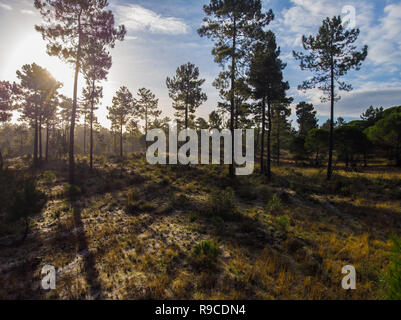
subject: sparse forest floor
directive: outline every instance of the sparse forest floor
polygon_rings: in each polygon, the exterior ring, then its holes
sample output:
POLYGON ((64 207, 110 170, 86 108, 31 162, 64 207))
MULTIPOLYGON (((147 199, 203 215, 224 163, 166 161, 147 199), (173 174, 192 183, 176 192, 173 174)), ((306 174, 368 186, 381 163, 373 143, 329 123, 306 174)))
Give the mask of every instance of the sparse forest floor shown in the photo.
MULTIPOLYGON (((102 157, 96 158, 96 170, 90 174, 86 158, 80 157, 77 166, 78 188, 67 188, 67 163, 49 163, 37 172, 39 188, 47 194, 47 202, 41 214, 30 218, 30 231, 24 243, 19 241, 24 231, 24 222, 11 223, 2 215, 0 224, 0 299, 378 299, 383 298, 384 274, 389 263, 390 239, 392 234, 401 235, 401 170, 377 166, 346 171, 338 169, 332 182, 326 182, 324 169, 302 168, 289 164, 273 168, 273 180, 270 184, 257 175, 237 178, 234 184, 227 176, 227 169, 220 166, 149 166, 144 156, 134 154, 126 160, 121 171, 119 162, 102 157), (52 291, 41 290, 41 267, 52 264, 57 270, 57 289, 52 291), (342 268, 347 265, 355 266, 357 273, 357 290, 347 291, 341 288, 342 268)), ((9 160, 8 174, 15 172, 29 172, 26 159, 9 160)), ((2 182, 3 195, 8 187, 2 182)))

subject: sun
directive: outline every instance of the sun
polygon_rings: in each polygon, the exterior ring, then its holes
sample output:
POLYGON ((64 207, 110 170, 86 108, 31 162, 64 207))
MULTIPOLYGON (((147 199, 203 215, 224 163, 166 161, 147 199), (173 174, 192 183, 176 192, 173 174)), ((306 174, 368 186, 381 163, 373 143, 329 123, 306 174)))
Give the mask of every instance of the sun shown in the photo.
POLYGON ((16 70, 20 70, 23 65, 35 63, 48 70, 54 78, 63 84, 62 92, 68 96, 72 96, 72 92, 74 76, 73 66, 68 64, 56 57, 49 56, 46 51, 46 43, 37 32, 32 31, 15 44, 13 48, 10 48, 10 52, 2 71, 2 78, 12 81, 17 81, 16 70))

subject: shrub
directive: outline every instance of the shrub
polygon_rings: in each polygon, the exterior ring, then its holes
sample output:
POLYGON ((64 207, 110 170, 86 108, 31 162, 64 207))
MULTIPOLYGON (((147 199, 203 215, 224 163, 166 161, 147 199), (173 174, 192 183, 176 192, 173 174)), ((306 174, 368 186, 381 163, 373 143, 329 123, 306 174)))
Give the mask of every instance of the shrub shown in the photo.
POLYGON ((189 221, 192 223, 196 221, 198 218, 198 214, 195 212, 190 212, 188 218, 189 216, 189 221))
POLYGON ((336 176, 331 184, 332 192, 340 194, 344 196, 346 196, 350 195, 351 192, 350 187, 350 182, 343 178, 336 176))
POLYGON ((203 241, 198 244, 192 249, 190 257, 193 265, 198 268, 213 268, 216 266, 217 260, 220 250, 217 244, 211 241, 207 240, 208 241, 203 241))
POLYGON ((386 280, 387 298, 390 300, 401 300, 401 238, 395 236, 392 238, 393 246, 391 257, 391 262, 388 268, 387 273, 385 279, 386 280))
POLYGON ((279 226, 285 230, 289 227, 290 223, 290 218, 286 215, 281 216, 278 220, 278 222, 279 226))
POLYGON ((237 210, 235 196, 233 189, 229 188, 223 190, 219 190, 213 193, 209 196, 208 205, 209 213, 213 216, 218 216, 230 218, 234 216, 238 213, 237 210))
POLYGON ((188 197, 183 194, 176 195, 174 194, 171 200, 171 205, 173 208, 180 209, 188 209, 190 206, 190 201, 188 197))
POLYGON ((271 212, 278 212, 282 210, 283 206, 281 198, 276 194, 275 193, 269 202, 268 201, 267 207, 270 213, 271 212))
POLYGON ((54 172, 52 171, 47 171, 43 174, 43 178, 46 184, 51 184, 55 182, 56 180, 56 176, 54 172))
POLYGON ((67 184, 64 188, 64 194, 68 196, 71 200, 75 200, 76 199, 80 196, 82 195, 82 190, 79 186, 67 184))
POLYGON ((128 191, 127 199, 128 205, 129 205, 140 199, 139 193, 136 189, 132 189, 128 191))
POLYGON ((32 179, 24 179, 20 188, 13 196, 9 210, 9 219, 12 221, 17 221, 22 218, 25 220, 25 229, 24 240, 28 233, 29 229, 29 225, 28 218, 36 214, 40 213, 45 204, 46 200, 46 195, 41 191, 36 188, 36 182, 32 179))

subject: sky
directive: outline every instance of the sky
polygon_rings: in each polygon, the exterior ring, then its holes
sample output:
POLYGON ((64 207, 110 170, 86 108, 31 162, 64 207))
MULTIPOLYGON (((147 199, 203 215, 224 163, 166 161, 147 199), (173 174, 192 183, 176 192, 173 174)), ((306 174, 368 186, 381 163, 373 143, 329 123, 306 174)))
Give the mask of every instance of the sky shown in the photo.
MULTIPOLYGON (((307 71, 301 71, 298 62, 293 59, 292 50, 302 51, 302 35, 315 35, 324 17, 337 15, 350 16, 351 11, 343 11, 350 6, 355 9, 355 23, 361 32, 358 41, 359 48, 366 44, 369 48, 369 54, 360 71, 351 71, 344 79, 353 86, 354 90, 349 93, 344 92, 340 94, 342 98, 336 105, 335 116, 350 120, 357 119, 370 105, 387 107, 401 105, 401 1, 389 0, 263 0, 263 10, 272 9, 276 18, 268 27, 276 33, 278 43, 281 48, 281 58, 288 65, 284 71, 284 79, 290 83, 289 95, 294 98, 293 110, 297 102, 306 101, 314 104, 321 122, 325 121, 329 114, 329 104, 320 102, 321 93, 317 90, 311 90, 305 93, 297 90, 298 86, 312 74, 307 71)), ((216 109, 219 100, 218 91, 211 85, 221 69, 214 61, 211 52, 213 45, 211 40, 199 37, 197 30, 201 24, 204 16, 203 5, 210 1, 203 0, 109 0, 110 9, 114 12, 117 24, 125 24, 128 32, 124 42, 119 42, 112 51, 113 65, 107 81, 103 83, 104 89, 104 97, 97 115, 101 124, 108 128, 110 124, 107 118, 106 106, 111 105, 113 94, 122 86, 127 86, 135 97, 139 88, 145 87, 153 91, 159 99, 159 105, 163 112, 163 116, 173 117, 174 112, 165 82, 167 76, 173 76, 177 67, 187 62, 193 63, 199 67, 202 78, 206 79, 204 89, 209 99, 197 111, 196 115, 207 119, 210 112, 216 109)), ((25 64, 36 63, 48 69, 56 79, 64 83, 62 93, 71 97, 73 90, 73 67, 67 65, 56 57, 49 57, 46 53, 46 43, 34 29, 34 26, 41 23, 41 17, 33 5, 33 0, 0 0, 0 80, 17 81, 16 72, 25 64)), ((80 87, 84 84, 81 76, 80 87)))

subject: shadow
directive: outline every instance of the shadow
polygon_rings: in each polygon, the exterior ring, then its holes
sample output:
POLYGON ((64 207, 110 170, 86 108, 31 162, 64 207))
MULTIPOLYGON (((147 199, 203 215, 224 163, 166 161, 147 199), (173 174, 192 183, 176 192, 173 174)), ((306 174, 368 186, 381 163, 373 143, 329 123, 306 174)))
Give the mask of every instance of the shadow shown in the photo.
POLYGON ((84 224, 83 224, 81 216, 81 208, 76 205, 76 201, 72 203, 73 210, 75 229, 76 230, 77 252, 82 256, 83 260, 85 276, 87 283, 89 286, 89 291, 92 298, 100 300, 104 298, 103 292, 101 284, 99 280, 99 274, 96 268, 95 263, 95 258, 93 254, 89 249, 88 241, 85 234, 84 224))

